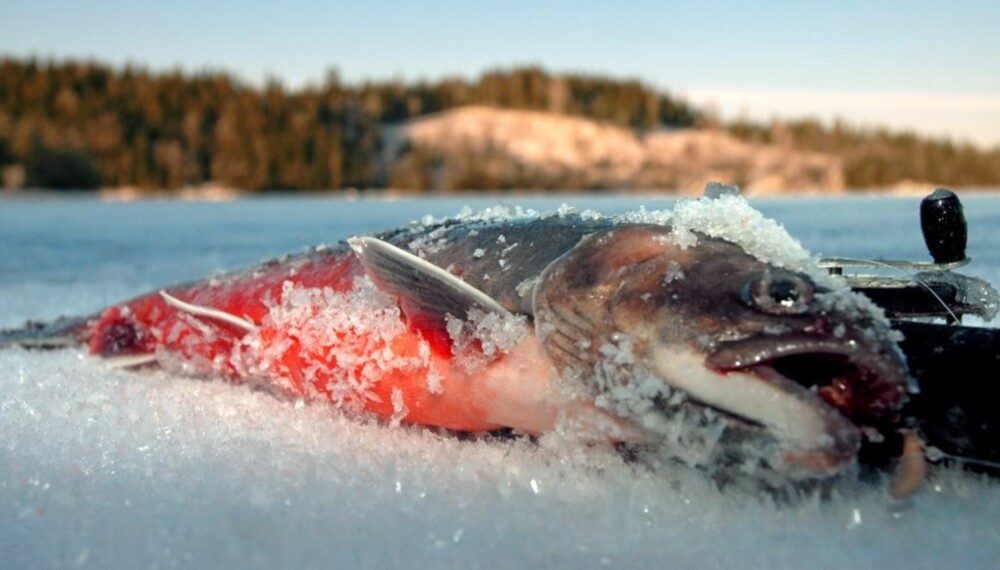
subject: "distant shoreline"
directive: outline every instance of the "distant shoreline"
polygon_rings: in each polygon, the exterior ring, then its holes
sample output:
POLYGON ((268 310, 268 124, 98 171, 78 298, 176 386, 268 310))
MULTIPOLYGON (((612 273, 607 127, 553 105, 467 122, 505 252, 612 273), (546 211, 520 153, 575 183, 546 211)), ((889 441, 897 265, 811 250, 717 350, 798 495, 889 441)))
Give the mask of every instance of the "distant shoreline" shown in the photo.
MULTIPOLYGON (((0 189, 0 201, 91 201, 109 203, 152 202, 182 202, 223 203, 240 201, 298 199, 326 199, 350 202, 460 199, 465 196, 471 199, 494 198, 503 202, 527 199, 597 197, 632 199, 665 199, 696 198, 702 194, 698 192, 683 192, 652 189, 624 190, 567 190, 545 191, 528 189, 520 190, 471 190, 448 192, 429 191, 417 192, 378 188, 361 190, 353 189, 246 191, 235 189, 209 195, 168 190, 146 190, 135 192, 129 188, 113 188, 77 190, 27 188, 14 191, 0 189)), ((910 187, 893 189, 857 189, 831 192, 810 191, 759 192, 746 195, 750 199, 802 199, 868 197, 881 198, 906 198, 923 197, 934 191, 935 187, 910 187)), ((1000 188, 979 187, 963 188, 948 187, 961 195, 974 196, 989 196, 1000 195, 1000 188)))
POLYGON ((909 193, 911 186, 1000 187, 1000 150, 879 128, 809 120, 723 121, 710 110, 695 108, 680 97, 639 82, 603 76, 549 73, 538 67, 488 70, 477 78, 419 82, 388 81, 347 84, 334 80, 306 89, 288 90, 276 84, 257 89, 223 74, 151 73, 140 68, 117 69, 94 62, 20 60, 0 57, 0 188, 114 188, 104 192, 131 200, 165 188, 203 200, 231 200, 233 187, 261 193, 267 189, 354 188, 405 189, 416 192, 474 189, 616 189, 677 188, 696 193, 712 180, 742 186, 752 196, 771 191, 843 191, 847 188, 880 188, 909 193))

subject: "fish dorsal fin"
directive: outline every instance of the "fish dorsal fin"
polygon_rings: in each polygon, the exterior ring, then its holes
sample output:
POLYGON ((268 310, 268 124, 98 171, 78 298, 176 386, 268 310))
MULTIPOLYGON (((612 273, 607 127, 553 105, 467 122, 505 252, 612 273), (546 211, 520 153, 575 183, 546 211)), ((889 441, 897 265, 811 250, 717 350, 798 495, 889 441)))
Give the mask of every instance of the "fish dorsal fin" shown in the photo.
POLYGON ((411 326, 420 329, 446 330, 447 315, 466 320, 470 309, 478 308, 486 312, 494 312, 504 317, 511 316, 510 311, 490 296, 441 268, 415 255, 377 238, 366 236, 351 238, 349 242, 368 274, 380 289, 399 298, 400 306, 411 326))

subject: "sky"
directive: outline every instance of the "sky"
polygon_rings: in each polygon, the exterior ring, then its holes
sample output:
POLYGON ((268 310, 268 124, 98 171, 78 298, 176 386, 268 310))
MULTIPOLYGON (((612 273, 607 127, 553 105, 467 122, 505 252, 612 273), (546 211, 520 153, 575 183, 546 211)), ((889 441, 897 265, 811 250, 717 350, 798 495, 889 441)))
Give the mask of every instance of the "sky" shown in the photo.
POLYGON ((551 0, 387 2, 289 1, 213 1, 127 2, 104 0, 3 0, 0 4, 0 56, 93 59, 117 65, 136 64, 152 69, 223 70, 255 83, 275 77, 291 88, 319 82, 334 68, 345 81, 394 78, 431 79, 457 75, 473 77, 490 68, 536 63, 551 71, 589 72, 640 80, 698 104, 709 105, 725 117, 839 117, 856 124, 886 126, 957 138, 992 146, 1000 142, 1000 2, 961 0, 946 3, 922 1, 756 2, 622 2, 551 0))

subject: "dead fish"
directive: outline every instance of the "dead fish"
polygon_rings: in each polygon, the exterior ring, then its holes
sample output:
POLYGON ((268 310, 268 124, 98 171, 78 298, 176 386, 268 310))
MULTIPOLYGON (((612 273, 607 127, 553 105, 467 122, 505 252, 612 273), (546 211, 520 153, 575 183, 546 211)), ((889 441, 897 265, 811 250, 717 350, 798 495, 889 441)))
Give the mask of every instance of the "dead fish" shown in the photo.
POLYGON ((374 414, 390 421, 477 432, 508 428, 533 435, 559 430, 588 441, 658 444, 671 456, 704 469, 733 468, 789 480, 827 478, 854 465, 861 442, 897 428, 910 381, 897 339, 878 309, 835 278, 825 275, 795 241, 736 196, 680 202, 672 213, 639 212, 611 217, 564 208, 544 215, 493 210, 423 223, 318 248, 242 271, 142 295, 89 317, 3 333, 0 343, 41 346, 84 343, 90 352, 120 366, 157 365, 183 373, 257 384, 295 397, 329 402, 349 413, 374 414))

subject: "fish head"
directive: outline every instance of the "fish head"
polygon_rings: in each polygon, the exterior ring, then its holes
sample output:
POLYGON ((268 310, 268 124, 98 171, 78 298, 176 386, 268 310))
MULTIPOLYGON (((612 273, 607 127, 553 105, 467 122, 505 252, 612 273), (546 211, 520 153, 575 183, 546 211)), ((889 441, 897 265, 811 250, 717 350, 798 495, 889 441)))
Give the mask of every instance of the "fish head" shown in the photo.
POLYGON ((761 261, 733 242, 698 234, 694 244, 679 240, 669 226, 632 224, 590 235, 544 271, 533 298, 537 334, 563 378, 589 388, 599 405, 662 441, 668 452, 699 466, 739 465, 744 471, 761 467, 797 478, 822 478, 838 473, 855 462, 861 442, 894 428, 909 385, 908 371, 888 323, 872 303, 832 278, 789 269, 761 261))

